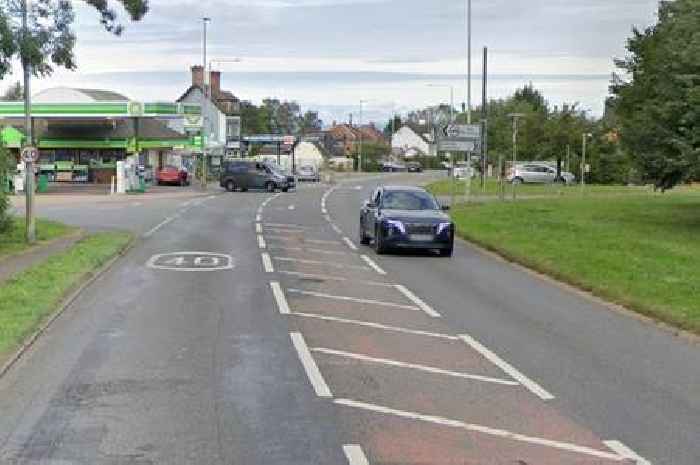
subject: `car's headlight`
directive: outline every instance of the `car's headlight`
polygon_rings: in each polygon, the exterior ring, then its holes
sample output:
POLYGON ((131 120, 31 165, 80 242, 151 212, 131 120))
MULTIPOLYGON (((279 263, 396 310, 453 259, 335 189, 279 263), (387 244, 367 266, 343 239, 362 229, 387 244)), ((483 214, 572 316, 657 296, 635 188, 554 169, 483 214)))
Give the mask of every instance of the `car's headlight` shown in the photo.
POLYGON ((404 224, 400 221, 394 220, 386 220, 386 225, 397 230, 402 234, 405 234, 406 232, 404 224))
POLYGON ((437 232, 438 235, 447 230, 451 227, 451 223, 447 222, 443 222, 438 225, 437 232))

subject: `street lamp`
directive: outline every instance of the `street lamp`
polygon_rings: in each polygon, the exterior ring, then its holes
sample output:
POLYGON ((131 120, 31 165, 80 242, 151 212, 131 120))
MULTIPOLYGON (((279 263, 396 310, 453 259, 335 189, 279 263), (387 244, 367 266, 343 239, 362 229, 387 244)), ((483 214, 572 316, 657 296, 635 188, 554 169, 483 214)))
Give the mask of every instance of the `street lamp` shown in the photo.
POLYGON ((358 130, 359 134, 359 143, 358 166, 358 171, 362 173, 362 160, 363 138, 362 128, 363 120, 363 105, 369 101, 361 99, 359 102, 360 103, 359 124, 358 130))
POLYGON ((581 186, 581 190, 583 193, 585 186, 585 182, 586 160, 586 155, 587 143, 588 139, 593 139, 593 133, 584 133, 582 136, 582 150, 581 173, 581 178, 580 182, 581 186))
POLYGON ((526 115, 525 114, 519 113, 512 113, 507 116, 512 117, 513 123, 513 146, 512 171, 513 175, 512 182, 512 197, 514 201, 516 198, 516 186, 515 173, 517 158, 517 147, 518 125, 518 120, 526 115))
MULTIPOLYGON (((29 244, 33 244, 36 240, 36 226, 34 208, 34 163, 30 160, 25 160, 25 180, 24 187, 25 195, 26 239, 29 244)), ((24 90, 25 128, 25 145, 31 147, 34 141, 32 127, 31 104, 31 76, 32 70, 30 59, 22 53, 21 59, 23 68, 24 90)), ((31 8, 31 0, 23 0, 22 5, 22 31, 23 41, 26 41, 29 33, 29 16, 31 8)))
POLYGON ((204 74, 204 104, 202 109, 204 116, 203 121, 202 148, 202 171, 201 188, 206 191, 207 187, 207 150, 209 127, 209 75, 207 75, 207 27, 212 18, 206 17, 202 17, 203 27, 203 59, 202 66, 204 74))
POLYGON ((472 67, 471 63, 472 35, 472 4, 471 0, 466 0, 466 12, 467 46, 467 120, 467 124, 472 124, 471 111, 472 107, 471 102, 471 81, 472 67))
POLYGON ((431 83, 427 84, 428 87, 449 88, 450 90, 450 123, 454 122, 454 87, 453 85, 445 84, 436 84, 431 83))

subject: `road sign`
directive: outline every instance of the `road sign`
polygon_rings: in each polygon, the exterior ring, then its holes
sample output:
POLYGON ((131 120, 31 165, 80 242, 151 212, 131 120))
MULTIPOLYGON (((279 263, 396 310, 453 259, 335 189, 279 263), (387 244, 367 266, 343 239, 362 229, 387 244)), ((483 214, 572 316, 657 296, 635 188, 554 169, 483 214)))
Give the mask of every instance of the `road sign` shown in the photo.
POLYGON ((472 152, 476 151, 479 146, 478 141, 470 140, 462 140, 444 139, 440 139, 438 143, 438 148, 440 151, 461 152, 472 152))
POLYGON ((451 124, 443 128, 443 135, 449 139, 460 139, 481 140, 481 125, 471 125, 451 124))
POLYGON ((284 145, 288 145, 291 146, 295 143, 296 139, 294 136, 285 136, 283 142, 284 145))
POLYGON ((35 147, 29 146, 22 149, 21 155, 24 162, 30 163, 36 162, 39 158, 39 150, 35 147))

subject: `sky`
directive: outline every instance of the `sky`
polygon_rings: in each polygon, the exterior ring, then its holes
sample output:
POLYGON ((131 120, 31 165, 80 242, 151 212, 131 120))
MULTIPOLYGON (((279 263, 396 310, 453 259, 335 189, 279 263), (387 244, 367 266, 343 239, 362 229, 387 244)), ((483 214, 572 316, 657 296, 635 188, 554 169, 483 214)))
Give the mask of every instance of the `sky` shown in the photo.
MULTIPOLYGON (((93 10, 76 0, 77 72, 60 71, 48 79, 34 81, 35 90, 62 85, 113 89, 135 100, 176 100, 190 83, 189 66, 202 62, 202 16, 209 16, 208 57, 219 61, 213 65, 222 71, 222 86, 243 99, 257 102, 266 97, 296 100, 306 109, 317 109, 326 123, 346 120, 351 112, 357 121, 363 99, 363 120, 388 119, 392 111, 404 113, 412 109, 449 101, 451 85, 456 107, 466 100, 467 47, 466 42, 465 0, 150 0, 151 10, 141 23, 127 23, 123 36, 115 37, 103 31, 93 10)), ((615 58, 625 55, 624 44, 633 26, 646 27, 654 22, 658 0, 472 0, 472 101, 475 106, 481 98, 482 47, 489 46, 489 98, 504 98, 529 81, 542 90, 550 103, 576 102, 595 115, 601 114, 615 58)), ((5 86, 20 77, 18 73, 1 83, 5 86)))

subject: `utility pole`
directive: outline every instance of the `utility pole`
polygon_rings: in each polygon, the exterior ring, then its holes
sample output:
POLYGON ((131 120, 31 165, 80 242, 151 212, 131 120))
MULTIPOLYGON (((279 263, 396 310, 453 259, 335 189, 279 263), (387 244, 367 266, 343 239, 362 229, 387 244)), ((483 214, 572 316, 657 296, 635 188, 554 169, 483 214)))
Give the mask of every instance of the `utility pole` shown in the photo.
POLYGON ((207 176, 208 160, 207 147, 210 134, 209 121, 210 123, 209 114, 210 92, 209 90, 210 86, 209 82, 210 78, 207 68, 207 29, 208 23, 212 20, 208 17, 203 17, 203 61, 202 65, 204 77, 204 104, 203 108, 204 116, 203 121, 202 148, 202 161, 201 184, 202 190, 207 190, 207 176))
MULTIPOLYGON (((32 147, 34 141, 32 123, 31 92, 31 63, 26 55, 26 49, 29 36, 29 14, 31 7, 31 0, 23 0, 22 25, 22 38, 21 59, 23 68, 24 90, 25 130, 25 146, 32 147)), ((34 162, 30 160, 25 160, 25 184, 24 188, 25 192, 26 239, 29 244, 33 244, 36 240, 36 227, 34 207, 34 162)))
POLYGON ((512 179, 512 199, 516 201, 516 185, 515 176, 516 172, 517 152, 518 121, 525 114, 514 113, 509 115, 513 120, 513 149, 512 168, 511 168, 513 176, 512 179))
POLYGON ((359 143, 358 166, 358 172, 362 172, 362 160, 363 138, 362 128, 363 120, 363 105, 366 101, 361 99, 360 102, 360 107, 359 124, 358 128, 359 136, 359 143))
POLYGON ((487 159, 488 155, 488 119, 487 96, 487 84, 488 62, 488 47, 483 47, 483 59, 482 92, 482 133, 481 137, 482 145, 482 190, 486 192, 486 181, 488 161, 487 159))
POLYGON ((466 22, 467 36, 467 124, 471 124, 472 121, 471 116, 471 111, 472 107, 471 102, 471 81, 472 67, 471 63, 472 35, 472 4, 471 0, 466 0, 467 4, 466 6, 467 14, 466 22))

